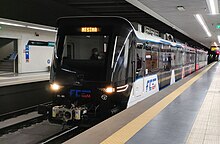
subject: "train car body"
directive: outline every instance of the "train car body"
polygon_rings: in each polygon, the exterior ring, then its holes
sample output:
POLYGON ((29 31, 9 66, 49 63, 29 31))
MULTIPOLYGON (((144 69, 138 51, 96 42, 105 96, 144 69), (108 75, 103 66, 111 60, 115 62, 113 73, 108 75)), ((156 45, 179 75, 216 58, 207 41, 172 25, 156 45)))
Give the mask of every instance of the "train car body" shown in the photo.
POLYGON ((161 89, 172 84, 193 72, 199 68, 206 65, 207 59, 201 59, 201 65, 199 62, 200 55, 204 55, 202 50, 198 55, 196 50, 179 43, 171 42, 158 37, 143 33, 135 29, 129 21, 120 17, 66 17, 58 20, 58 29, 56 45, 54 55, 54 59, 52 65, 50 82, 53 89, 56 90, 53 103, 48 109, 49 113, 49 119, 51 122, 60 123, 74 124, 80 121, 94 117, 107 117, 131 106, 157 92, 161 89), (197 69, 197 64, 200 66, 197 69))

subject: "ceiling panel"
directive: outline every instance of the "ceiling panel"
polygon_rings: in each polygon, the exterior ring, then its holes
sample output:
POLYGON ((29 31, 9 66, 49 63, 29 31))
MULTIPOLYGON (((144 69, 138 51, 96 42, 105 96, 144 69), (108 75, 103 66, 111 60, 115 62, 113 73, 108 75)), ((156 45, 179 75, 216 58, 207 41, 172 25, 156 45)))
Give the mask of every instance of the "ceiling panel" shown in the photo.
MULTIPOLYGON (((126 18, 131 21, 139 22, 143 25, 146 25, 158 30, 163 33, 168 32, 174 35, 176 38, 195 46, 205 48, 207 48, 194 40, 203 41, 205 34, 201 32, 202 30, 198 25, 192 15, 192 13, 204 11, 205 6, 205 2, 200 2, 204 0, 138 0, 144 5, 145 5, 175 25, 179 27, 189 34, 194 38, 192 39, 186 36, 175 29, 167 25, 143 11, 131 4, 124 0, 30 0, 21 0, 17 1, 13 0, 1 0, 0 11, 0 17, 5 18, 23 21, 52 26, 56 26, 56 19, 63 16, 67 16, 104 15, 121 16, 126 18), (186 11, 183 14, 176 10, 176 5, 183 5, 186 7, 186 11)), ((205 43, 206 44, 210 42, 209 38, 205 43)), ((205 18, 208 20, 210 18, 205 18)))
POLYGON ((215 15, 215 16, 209 14, 208 8, 205 0, 139 0, 142 4, 148 7, 155 12, 160 15, 167 20, 181 29, 192 37, 193 39, 202 43, 208 47, 210 47, 213 42, 217 42, 217 35, 220 31, 215 29, 215 24, 220 23, 220 19, 219 15, 215 15), (196 13, 202 14, 213 36, 209 38, 194 17, 194 14, 198 14, 196 13), (185 10, 185 11, 181 12, 177 10, 177 6, 184 6, 185 10))

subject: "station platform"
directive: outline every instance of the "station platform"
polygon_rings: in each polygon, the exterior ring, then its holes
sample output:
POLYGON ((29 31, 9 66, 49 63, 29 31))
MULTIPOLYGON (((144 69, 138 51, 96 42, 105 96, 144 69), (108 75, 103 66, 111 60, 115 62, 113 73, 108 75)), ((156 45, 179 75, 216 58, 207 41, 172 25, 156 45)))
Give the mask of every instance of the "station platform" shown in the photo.
POLYGON ((48 72, 40 72, 36 73, 32 73, 16 74, 10 73, 2 75, 0 73, 0 87, 5 86, 9 86, 13 85, 29 83, 33 82, 48 81, 49 81, 50 73, 48 72))
POLYGON ((131 107, 108 119, 91 128, 75 137, 65 142, 65 144, 77 143, 90 144, 95 144, 99 143, 104 144, 119 144, 123 143, 130 144, 147 144, 145 143, 154 144, 208 144, 213 143, 217 144, 220 143, 220 69, 220 62, 215 62, 185 78, 164 89, 131 107))

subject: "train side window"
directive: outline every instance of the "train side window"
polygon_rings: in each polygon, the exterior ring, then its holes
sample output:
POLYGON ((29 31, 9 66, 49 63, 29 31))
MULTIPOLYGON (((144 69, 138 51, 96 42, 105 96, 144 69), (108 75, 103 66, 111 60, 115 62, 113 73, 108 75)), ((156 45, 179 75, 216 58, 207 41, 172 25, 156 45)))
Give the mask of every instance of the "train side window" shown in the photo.
POLYGON ((152 60, 151 51, 146 51, 145 56, 146 61, 145 59, 146 67, 146 68, 148 71, 152 69, 151 58, 152 60))
POLYGON ((171 68, 172 59, 171 52, 166 51, 162 51, 164 52, 160 54, 162 54, 161 57, 162 55, 163 68, 165 71, 169 71, 171 68))
POLYGON ((142 60, 141 55, 138 51, 137 54, 137 71, 140 71, 142 67, 142 60))
POLYGON ((147 43, 145 47, 146 50, 145 55, 145 59, 146 71, 146 75, 149 72, 153 72, 157 70, 158 70, 159 66, 159 51, 158 53, 160 46, 161 45, 154 43, 147 43))
POLYGON ((152 55, 151 53, 152 57, 152 63, 151 61, 152 65, 151 63, 152 67, 152 70, 157 70, 158 68, 158 51, 152 51, 152 55))
POLYGON ((138 43, 136 46, 136 78, 144 77, 143 76, 143 44, 142 43, 138 43))
POLYGON ((181 58, 182 60, 182 55, 181 57, 182 53, 181 49, 179 50, 180 49, 176 49, 174 52, 174 57, 175 55, 174 60, 174 65, 177 66, 181 66, 182 65, 182 61, 181 58))

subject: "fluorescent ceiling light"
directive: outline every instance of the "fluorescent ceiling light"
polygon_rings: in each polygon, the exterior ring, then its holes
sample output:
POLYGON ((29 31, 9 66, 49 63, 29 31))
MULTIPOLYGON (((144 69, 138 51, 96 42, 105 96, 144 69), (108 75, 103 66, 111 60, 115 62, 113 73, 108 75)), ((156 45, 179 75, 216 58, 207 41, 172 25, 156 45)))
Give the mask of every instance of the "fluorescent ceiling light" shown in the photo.
POLYGON ((185 11, 185 8, 182 6, 177 6, 177 10, 182 11, 180 12, 185 11))
MULTIPOLYGON (((11 20, 0 18, 0 25, 5 25, 19 27, 34 29, 39 30, 53 32, 57 32, 57 30, 55 28, 47 26, 36 25, 34 24, 23 22, 22 22, 11 20)), ((0 28, 1 30, 1 26, 0 28)))
POLYGON ((33 26, 27 26, 27 28, 35 29, 40 30, 53 32, 57 32, 57 30, 53 29, 45 28, 33 26))
POLYGON ((218 35, 217 37, 218 39, 219 44, 220 42, 220 35, 218 35))
POLYGON ((207 26, 207 25, 204 20, 202 16, 203 15, 197 14, 195 15, 194 15, 197 20, 200 24, 208 36, 209 37, 211 37, 212 36, 210 31, 207 26))
POLYGON ((218 0, 206 0, 210 13, 214 15, 214 14, 218 14, 219 12, 218 4, 218 0))
POLYGON ((13 26, 20 27, 27 27, 24 25, 18 24, 6 22, 1 22, 0 20, 0 24, 5 25, 13 26))

